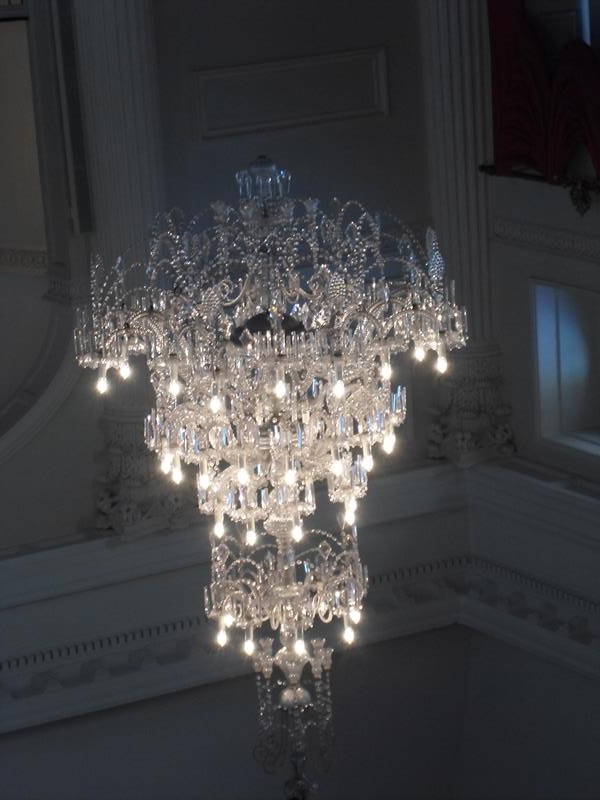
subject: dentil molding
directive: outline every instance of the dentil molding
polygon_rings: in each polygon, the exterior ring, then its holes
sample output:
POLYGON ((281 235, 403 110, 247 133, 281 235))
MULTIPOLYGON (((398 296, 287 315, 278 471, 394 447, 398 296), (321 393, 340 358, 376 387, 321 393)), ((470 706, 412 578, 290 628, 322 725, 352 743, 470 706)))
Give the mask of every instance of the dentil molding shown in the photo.
MULTIPOLYGON (((396 569, 372 577, 359 644, 366 644, 457 623, 502 640, 591 677, 600 678, 600 604, 509 567, 477 556, 464 555, 396 569)), ((84 641, 64 643, 36 652, 6 658, 0 662, 0 731, 9 731, 220 680, 252 672, 250 662, 231 650, 220 651, 212 643, 213 628, 199 615, 150 625, 84 641)))
POLYGON ((570 231, 523 222, 501 217, 497 217, 494 221, 493 231, 495 239, 513 245, 552 252, 560 255, 596 261, 600 260, 600 237, 578 234, 570 231))
POLYGON ((0 271, 17 272, 23 274, 30 274, 37 275, 44 274, 48 268, 48 256, 47 252, 38 250, 10 248, 0 248, 0 271))

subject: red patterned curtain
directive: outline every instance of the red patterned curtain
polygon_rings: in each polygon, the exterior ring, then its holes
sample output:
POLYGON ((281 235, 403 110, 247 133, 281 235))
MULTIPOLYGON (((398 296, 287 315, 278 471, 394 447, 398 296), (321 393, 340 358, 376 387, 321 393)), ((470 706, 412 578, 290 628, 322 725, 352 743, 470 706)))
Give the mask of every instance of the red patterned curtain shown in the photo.
POLYGON ((488 0, 490 36, 491 46, 495 172, 506 175, 518 172, 533 172, 553 183, 566 179, 571 160, 577 148, 582 144, 589 153, 597 176, 600 176, 600 63, 590 47, 582 41, 574 40, 563 49, 553 63, 546 57, 542 45, 524 13, 522 0, 488 0))

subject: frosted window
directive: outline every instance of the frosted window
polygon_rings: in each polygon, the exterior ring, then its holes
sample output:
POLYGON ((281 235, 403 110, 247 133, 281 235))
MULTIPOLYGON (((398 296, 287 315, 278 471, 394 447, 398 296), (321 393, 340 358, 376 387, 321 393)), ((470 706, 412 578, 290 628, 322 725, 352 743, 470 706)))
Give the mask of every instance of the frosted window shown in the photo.
POLYGON ((535 305, 539 422, 540 436, 590 452, 600 452, 600 294, 586 290, 540 283, 535 286, 535 305))

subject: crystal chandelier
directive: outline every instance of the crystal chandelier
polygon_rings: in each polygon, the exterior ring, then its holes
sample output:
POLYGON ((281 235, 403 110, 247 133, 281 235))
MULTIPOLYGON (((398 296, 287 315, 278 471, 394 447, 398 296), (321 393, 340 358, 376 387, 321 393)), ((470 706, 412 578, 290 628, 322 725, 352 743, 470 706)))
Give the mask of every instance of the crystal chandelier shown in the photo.
MULTIPOLYGON (((376 444, 389 454, 394 448, 395 428, 405 420, 405 390, 393 382, 392 355, 410 349, 421 362, 429 349, 437 352, 436 370, 446 372, 448 351, 466 344, 466 314, 455 302, 453 284, 447 285, 435 234, 429 229, 424 248, 400 222, 387 225, 354 201, 342 205, 334 199, 329 215, 319 209, 318 200, 289 198, 290 174, 263 157, 236 176, 240 199, 237 210, 219 201, 211 205, 213 221, 208 225, 198 216, 186 224, 178 211, 157 217, 145 262, 127 264, 121 259, 109 270, 98 260, 92 265, 90 306, 77 312, 75 344, 79 365, 99 370, 98 392, 108 392, 110 372, 129 378, 132 356, 145 356, 157 402, 145 422, 145 442, 159 457, 161 469, 179 484, 184 478, 184 464, 195 466, 199 512, 213 517, 210 587, 205 590, 205 611, 218 625, 217 645, 225 646, 233 629, 242 632, 244 652, 252 658, 259 685, 259 707, 263 734, 282 719, 294 765, 301 770, 308 728, 314 728, 325 748, 331 733, 331 701, 328 677, 332 652, 312 628, 340 618, 346 643, 353 642, 368 578, 359 558, 356 525, 357 502, 365 496, 376 444), (343 520, 337 533, 312 529, 306 521, 326 499, 317 487, 324 484, 330 502, 343 505, 343 520)), ((278 748, 263 735, 258 750, 265 765, 277 760, 278 748)))

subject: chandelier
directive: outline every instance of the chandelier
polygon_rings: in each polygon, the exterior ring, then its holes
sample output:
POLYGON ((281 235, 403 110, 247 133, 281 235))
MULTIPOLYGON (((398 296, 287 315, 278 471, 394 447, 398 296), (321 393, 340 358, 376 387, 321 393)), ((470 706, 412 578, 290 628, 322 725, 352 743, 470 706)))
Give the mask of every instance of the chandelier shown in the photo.
POLYGON ((406 412, 405 390, 393 381, 392 355, 410 349, 419 362, 433 349, 439 373, 447 371, 447 351, 466 345, 466 314, 455 302, 453 283, 447 284, 435 233, 429 229, 424 248, 405 225, 369 214, 359 203, 333 201, 327 214, 314 199, 296 200, 289 197, 290 173, 263 157, 237 176, 239 208, 214 201, 210 225, 199 216, 186 223, 179 211, 159 215, 152 230, 147 260, 105 267, 99 258, 91 266, 91 305, 76 312, 75 347, 79 365, 99 370, 97 391, 108 393, 113 372, 126 380, 132 372, 132 356, 145 356, 157 402, 145 421, 145 443, 157 454, 161 468, 176 484, 184 480, 185 465, 194 465, 199 511, 212 517, 210 586, 205 591, 205 614, 217 623, 216 643, 225 647, 233 631, 239 631, 257 674, 261 736, 256 753, 267 769, 275 766, 286 750, 291 753, 300 797, 307 740, 314 732, 321 752, 328 751, 332 731, 329 680, 332 652, 319 633, 322 625, 341 619, 345 643, 353 643, 367 586, 367 575, 359 557, 356 522, 358 502, 365 496, 376 444, 389 454, 406 412), (327 498, 342 506, 338 532, 313 529, 307 521, 327 498))

